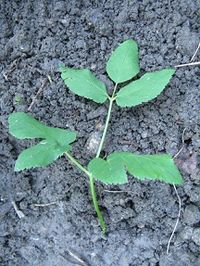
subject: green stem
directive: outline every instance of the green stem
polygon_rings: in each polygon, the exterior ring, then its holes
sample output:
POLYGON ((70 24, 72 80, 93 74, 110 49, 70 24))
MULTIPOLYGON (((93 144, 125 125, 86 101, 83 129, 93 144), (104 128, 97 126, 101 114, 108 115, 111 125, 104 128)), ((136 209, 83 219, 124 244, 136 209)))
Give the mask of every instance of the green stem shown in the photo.
POLYGON ((106 226, 103 216, 99 207, 99 206, 96 194, 95 188, 94 179, 92 175, 90 175, 90 187, 93 203, 94 207, 98 217, 99 221, 103 234, 107 233, 106 232, 106 226))
MULTIPOLYGON (((103 133, 98 149, 96 156, 96 158, 99 158, 101 151, 102 150, 106 135, 108 128, 109 123, 111 115, 112 107, 113 103, 115 99, 115 94, 117 87, 118 84, 115 84, 114 91, 113 89, 112 97, 109 98, 110 102, 109 105, 108 112, 107 116, 103 133)), ((105 235, 106 232, 106 225, 102 214, 99 207, 95 190, 95 184, 93 176, 91 176, 90 179, 90 187, 93 201, 96 212, 101 226, 102 230, 105 235)))
POLYGON ((65 152, 66 157, 75 165, 83 172, 89 177, 90 183, 90 187, 93 203, 94 207, 98 217, 100 224, 102 230, 105 235, 106 229, 106 225, 103 218, 101 211, 100 211, 96 195, 94 183, 94 179, 90 172, 89 172, 73 157, 67 152, 65 152))
POLYGON ((107 116, 104 129, 100 144, 99 145, 98 150, 96 156, 97 159, 100 155, 101 151, 102 150, 105 139, 107 132, 110 119, 111 116, 112 106, 115 99, 115 92, 117 88, 118 83, 117 85, 116 83, 112 94, 112 97, 108 100, 110 100, 107 116))
POLYGON ((107 132, 108 127, 110 119, 111 113, 113 102, 112 97, 110 100, 108 112, 106 120, 104 129, 103 133, 98 149, 96 156, 97 159, 100 155, 101 151, 102 150, 105 139, 107 132))
MULTIPOLYGON (((106 233, 106 225, 102 214, 100 210, 96 194, 95 187, 94 177, 92 176, 90 172, 89 172, 74 158, 67 152, 65 152, 65 154, 72 163, 74 164, 89 177, 90 183, 90 187, 93 203, 93 204, 99 220, 101 228, 104 234, 106 233)), ((96 156, 96 158, 99 158, 105 139, 107 132, 110 119, 111 116, 112 106, 115 99, 115 94, 117 87, 118 84, 115 84, 115 86, 112 95, 109 99, 110 101, 109 105, 108 112, 103 133, 98 149, 96 156)))
POLYGON ((82 171, 88 176, 90 177, 90 174, 78 161, 67 152, 65 152, 66 157, 74 164, 82 171))

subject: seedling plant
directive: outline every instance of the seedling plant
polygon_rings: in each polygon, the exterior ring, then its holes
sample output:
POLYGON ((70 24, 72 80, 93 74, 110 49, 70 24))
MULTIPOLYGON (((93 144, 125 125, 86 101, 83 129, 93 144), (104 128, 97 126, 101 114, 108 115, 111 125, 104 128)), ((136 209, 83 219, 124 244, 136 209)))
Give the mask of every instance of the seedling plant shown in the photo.
POLYGON ((62 80, 72 92, 78 95, 102 104, 107 101, 109 102, 107 117, 101 139, 96 156, 89 162, 88 166, 83 166, 71 154, 71 145, 76 139, 76 133, 72 131, 58 128, 49 127, 38 121, 30 115, 23 112, 12 113, 9 117, 9 132, 18 139, 40 139, 39 143, 22 151, 17 160, 15 166, 15 171, 39 167, 47 166, 59 157, 63 155, 70 161, 89 178, 90 188, 93 202, 103 233, 106 233, 106 225, 102 214, 99 207, 95 190, 95 180, 108 184, 124 184, 128 182, 127 173, 141 180, 147 179, 163 181, 170 184, 182 184, 182 178, 171 156, 167 154, 145 155, 140 155, 129 152, 124 152, 116 151, 108 156, 105 160, 101 158, 101 154, 108 128, 109 123, 111 116, 113 104, 116 104, 121 107, 133 107, 156 98, 163 90, 168 83, 175 72, 175 68, 168 68, 153 72, 147 72, 136 80, 134 78, 140 73, 138 50, 138 46, 136 42, 132 40, 126 40, 117 47, 111 55, 106 65, 106 70, 109 77, 114 83, 112 95, 109 95, 103 82, 95 77, 91 71, 87 69, 75 69, 63 66, 60 68, 62 80))

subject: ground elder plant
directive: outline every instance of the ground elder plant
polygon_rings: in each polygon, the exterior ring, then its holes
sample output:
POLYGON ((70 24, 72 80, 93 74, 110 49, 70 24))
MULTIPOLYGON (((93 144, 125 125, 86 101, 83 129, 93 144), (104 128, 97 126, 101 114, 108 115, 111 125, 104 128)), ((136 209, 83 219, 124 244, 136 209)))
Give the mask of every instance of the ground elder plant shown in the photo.
POLYGON ((96 78, 90 70, 86 69, 75 69, 67 67, 61 67, 61 77, 68 88, 74 93, 78 95, 94 101, 100 104, 109 101, 107 117, 96 157, 91 160, 87 166, 81 165, 71 154, 71 145, 76 139, 76 133, 68 130, 46 126, 28 114, 21 112, 14 113, 9 116, 9 130, 12 135, 19 139, 38 139, 39 143, 23 151, 19 156, 15 165, 15 171, 19 171, 36 167, 43 167, 48 165, 59 157, 63 155, 70 161, 89 178, 90 187, 93 203, 103 232, 106 233, 106 226, 98 204, 95 188, 94 181, 97 180, 106 184, 123 184, 128 183, 127 172, 132 176, 141 180, 147 179, 163 181, 170 184, 182 184, 182 178, 171 156, 167 154, 145 155, 140 155, 128 152, 124 152, 116 151, 104 159, 100 158, 111 115, 113 103, 121 107, 133 107, 153 99, 159 95, 169 82, 175 72, 175 69, 169 68, 153 72, 148 72, 143 75, 137 80, 133 80, 140 72, 138 52, 138 46, 136 42, 132 40, 127 40, 119 45, 112 53, 106 65, 106 70, 109 77, 114 83, 112 95, 109 95, 103 82, 96 78))

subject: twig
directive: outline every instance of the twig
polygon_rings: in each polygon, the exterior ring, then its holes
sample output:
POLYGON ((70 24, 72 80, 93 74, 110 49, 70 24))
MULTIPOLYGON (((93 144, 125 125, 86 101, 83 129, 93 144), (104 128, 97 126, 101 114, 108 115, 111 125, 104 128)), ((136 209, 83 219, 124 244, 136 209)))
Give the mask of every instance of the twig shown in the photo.
POLYGON ((4 72, 3 71, 3 75, 6 81, 8 81, 8 75, 4 72))
POLYGON ((196 62, 192 62, 194 59, 200 47, 200 43, 199 43, 197 48, 194 53, 189 63, 182 64, 176 65, 173 67, 177 68, 189 66, 196 66, 200 65, 200 61, 196 62))
POLYGON ((15 202, 13 201, 11 201, 13 207, 16 213, 19 218, 20 219, 25 217, 24 213, 20 210, 18 208, 15 202))
POLYGON ((190 61, 193 61, 200 47, 200 41, 198 45, 198 46, 193 55, 190 61))
MULTIPOLYGON (((181 200, 176 189, 175 185, 173 185, 177 196, 178 197, 179 205, 179 209, 177 221, 175 225, 174 229, 168 243, 167 249, 167 253, 168 255, 170 243, 172 239, 174 234, 179 221, 181 210, 181 200)), ((182 151, 184 147, 184 135, 187 128, 184 128, 184 129, 182 133, 182 145, 178 152, 175 154, 173 158, 179 157, 178 156, 182 151)), ((199 44, 192 57, 190 61, 194 61, 193 60, 195 57, 200 47, 200 41, 199 44)), ((177 67, 186 65, 188 64, 184 64, 182 65, 174 66, 177 67)), ((200 62, 198 62, 196 63, 200 63, 200 62)))
POLYGON ((182 151, 184 147, 184 135, 187 128, 183 128, 185 129, 183 130, 181 140, 182 138, 182 145, 178 152, 172 157, 175 158, 182 152, 182 151))
POLYGON ((200 65, 200 61, 196 62, 192 62, 184 64, 182 64, 174 66, 176 68, 188 66, 193 66, 200 65))
POLYGON ((47 75, 47 77, 50 83, 52 83, 52 79, 50 75, 47 75))
POLYGON ((81 259, 78 255, 74 254, 73 252, 68 249, 67 250, 68 254, 77 261, 80 265, 85 266, 89 266, 89 264, 81 259))
POLYGON ((174 189, 177 197, 178 198, 179 208, 177 219, 173 230, 168 242, 167 247, 167 254, 169 254, 169 250, 171 242, 173 238, 178 225, 180 219, 182 206, 180 205, 182 205, 180 196, 179 195, 175 185, 173 184, 174 189))
POLYGON ((128 193, 130 191, 124 191, 118 190, 120 191, 116 190, 112 191, 113 190, 104 190, 104 192, 111 193, 128 193))
POLYGON ((8 71, 7 69, 7 71, 3 73, 3 75, 6 81, 8 81, 8 76, 15 70, 17 65, 19 62, 21 58, 18 58, 16 59, 12 62, 10 67, 8 71))
MULTIPOLYGON (((178 198, 179 208, 177 219, 171 235, 168 242, 167 247, 167 254, 169 254, 169 250, 171 242, 173 238, 178 225, 180 219, 182 206, 181 199, 179 195, 175 185, 173 184, 174 189, 177 197, 178 198)), ((185 127, 182 133, 182 145, 178 152, 175 154, 173 158, 176 158, 182 151, 184 147, 184 136, 186 129, 185 127)), ((181 67, 187 66, 198 65, 200 64, 200 62, 191 62, 187 64, 183 64, 175 66, 176 68, 181 67)), ((200 42, 192 57, 190 61, 193 61, 200 47, 200 42)))
MULTIPOLYGON (((169 250, 172 239, 174 235, 180 219, 181 211, 181 199, 179 195, 178 196, 178 192, 175 185, 173 184, 174 189, 177 197, 178 199, 179 205, 179 209, 177 219, 171 235, 168 242, 167 249, 167 254, 169 254, 169 250)), ((175 158, 176 158, 182 151, 184 147, 184 135, 187 128, 183 128, 185 129, 183 130, 181 140, 182 138, 182 145, 178 152, 172 157, 175 158)))
POLYGON ((46 84, 49 79, 50 78, 46 78, 43 82, 41 86, 34 97, 33 98, 33 99, 29 107, 28 106, 28 111, 31 111, 32 107, 36 101, 37 99, 37 98, 42 91, 46 84))
POLYGON ((48 207, 49 206, 58 204, 58 202, 49 202, 51 203, 41 204, 32 204, 33 206, 38 207, 48 207))

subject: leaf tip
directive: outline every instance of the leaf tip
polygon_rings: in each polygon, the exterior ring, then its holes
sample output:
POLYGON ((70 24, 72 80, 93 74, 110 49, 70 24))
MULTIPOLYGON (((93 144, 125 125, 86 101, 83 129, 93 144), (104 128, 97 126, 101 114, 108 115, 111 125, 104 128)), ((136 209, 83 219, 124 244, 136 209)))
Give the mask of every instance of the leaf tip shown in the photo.
POLYGON ((184 182, 184 181, 180 173, 179 172, 176 178, 173 183, 174 184, 178 185, 182 185, 184 182))
POLYGON ((20 164, 19 166, 17 161, 16 161, 14 169, 15 172, 17 172, 21 171, 25 169, 24 167, 20 167, 20 164))
POLYGON ((176 69, 172 67, 173 68, 169 68, 168 71, 170 71, 171 75, 171 76, 175 74, 176 70, 176 69))
POLYGON ((62 73, 63 72, 67 69, 66 68, 64 64, 60 64, 58 69, 60 73, 61 72, 62 73))

